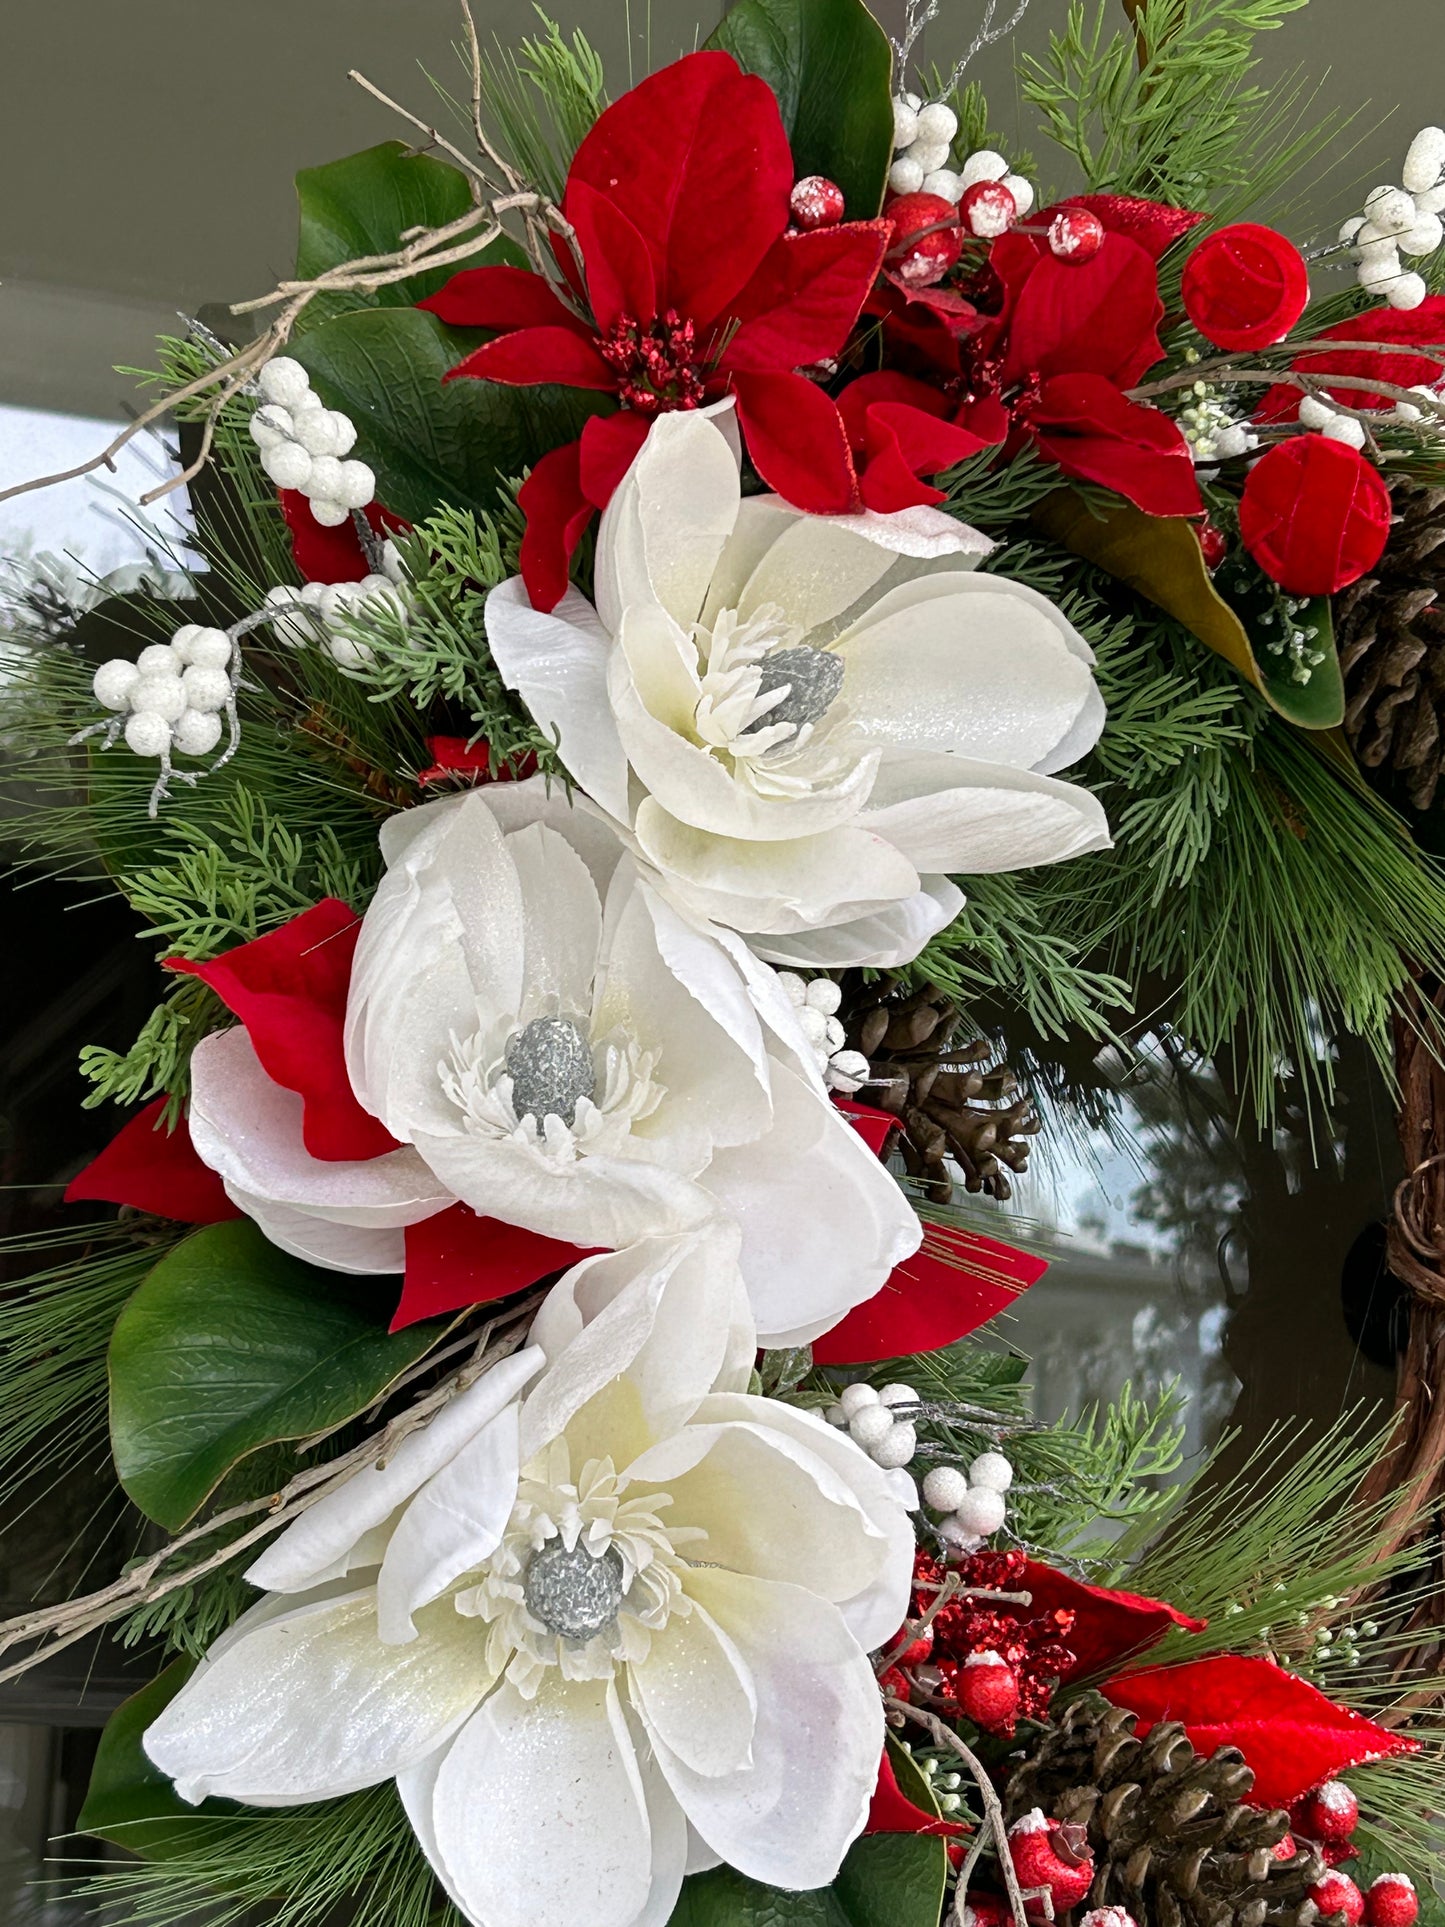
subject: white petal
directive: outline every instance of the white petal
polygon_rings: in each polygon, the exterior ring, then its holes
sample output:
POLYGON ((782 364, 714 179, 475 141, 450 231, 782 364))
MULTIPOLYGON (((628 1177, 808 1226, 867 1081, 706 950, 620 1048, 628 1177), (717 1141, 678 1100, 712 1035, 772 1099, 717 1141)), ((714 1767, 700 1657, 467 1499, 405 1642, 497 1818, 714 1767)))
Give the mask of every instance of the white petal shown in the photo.
POLYGON ((907 854, 920 870, 980 875, 1063 861, 1112 844, 1107 822, 1100 800, 1090 790, 1026 770, 954 756, 920 753, 887 758, 880 775, 877 805, 865 812, 862 823, 907 854))
POLYGON ((965 906, 964 894, 947 877, 924 875, 918 892, 871 914, 813 930, 786 935, 752 935, 748 940, 757 955, 779 966, 820 969, 863 966, 882 969, 903 967, 916 959, 934 935, 951 925, 965 906))
POLYGON ((386 1645, 376 1636, 375 1593, 370 1588, 335 1601, 300 1607, 249 1632, 193 1677, 144 1735, 145 1752, 192 1804, 212 1795, 236 1798, 328 1798, 378 1783, 426 1757, 459 1728, 491 1684, 478 1631, 445 1601, 427 1611, 420 1639, 405 1647, 386 1645))
POLYGON ((396 1777, 397 1792, 417 1840, 437 1879, 460 1914, 475 1927, 479 1927, 480 1917, 470 1912, 452 1882, 437 1847, 433 1815, 436 1784, 448 1750, 448 1743, 420 1762, 401 1771, 396 1777))
POLYGON ((1031 769, 1065 740, 1094 688, 1087 646, 1048 599, 1001 578, 971 574, 933 575, 894 590, 864 614, 835 646, 847 665, 843 690, 851 713, 870 739, 880 744, 949 753, 1031 769))
POLYGON ((653 1879, 651 1835, 644 1786, 613 1682, 567 1682, 553 1669, 532 1702, 506 1682, 480 1708, 449 1748, 438 1770, 432 1802, 432 1837, 451 1890, 480 1927, 536 1927, 536 1923, 586 1921, 589 1927, 632 1927, 649 1901, 653 1879))
POLYGON ((708 1569, 688 1574, 687 1589, 734 1639, 755 1677, 759 1705, 751 1767, 715 1778, 698 1774, 657 1741, 660 1768, 695 1829, 726 1862, 752 1878, 795 1891, 831 1885, 848 1847, 865 1825, 884 1740, 883 1708, 871 1667, 834 1606, 803 1589, 708 1569))
POLYGON ((737 608, 749 579, 770 548, 800 519, 801 513, 775 494, 742 498, 734 528, 716 564, 702 615, 703 624, 711 628, 720 610, 737 608))
POLYGON ((632 1698, 648 1730, 692 1771, 708 1778, 750 1766, 758 1706, 750 1669, 737 1647, 700 1604, 694 1602, 692 1612, 674 1614, 662 1632, 654 1636, 646 1659, 629 1669, 632 1698))
POLYGON ((996 544, 977 530, 932 505, 918 505, 908 509, 885 514, 872 511, 834 518, 841 527, 854 530, 897 556, 925 562, 942 562, 952 569, 961 561, 973 567, 993 550, 996 544))
POLYGON ((877 585, 893 564, 895 556, 847 525, 847 518, 803 516, 797 519, 768 549, 746 582, 737 608, 745 620, 769 604, 779 607, 788 621, 799 625, 805 635, 834 621, 877 585))
POLYGON ((906 1501, 916 1498, 906 1474, 890 1473, 877 1466, 847 1434, 829 1425, 819 1416, 778 1400, 720 1393, 708 1396, 696 1410, 694 1425, 724 1424, 744 1419, 788 1435, 829 1466, 853 1493, 868 1517, 888 1541, 888 1551, 870 1584, 848 1598, 831 1593, 854 1637, 865 1651, 873 1651, 893 1637, 907 1615, 912 1585, 915 1536, 906 1501), (900 1477, 907 1483, 900 1489, 897 1483, 900 1477))
POLYGON ((606 664, 610 641, 594 608, 571 586, 551 615, 533 609, 521 577, 513 577, 492 590, 485 604, 486 641, 506 685, 518 693, 543 733, 556 742, 561 759, 573 780, 611 814, 623 818, 627 813, 627 766, 606 696, 606 664))
POLYGON ((273 1591, 295 1591, 309 1585, 341 1559, 371 1530, 390 1519, 394 1511, 451 1461, 509 1405, 546 1362, 540 1347, 530 1346, 502 1360, 439 1410, 426 1426, 410 1432, 380 1464, 368 1466, 304 1511, 255 1561, 245 1576, 253 1583, 273 1591))
POLYGON ((517 1495, 519 1411, 515 1403, 506 1407, 428 1480, 406 1506, 392 1533, 377 1579, 379 1635, 389 1642, 406 1643, 417 1636, 413 1613, 440 1596, 453 1581, 488 1558, 499 1545, 517 1495))
POLYGON ((715 564, 736 519, 741 493, 737 465, 725 435, 706 417, 686 411, 660 415, 603 515, 598 535, 595 572, 597 607, 607 631, 615 635, 625 606, 656 600, 687 630, 699 616, 715 564))
POLYGON ((586 1016, 589 1011, 602 921, 600 899, 586 867, 571 845, 555 830, 539 822, 506 837, 506 851, 515 867, 521 891, 524 922, 523 999, 517 1015, 519 1027, 540 1015, 586 1016))
POLYGON ((727 952, 747 988, 748 995, 771 1036, 773 1050, 819 1092, 825 1089, 813 1046, 800 1023, 798 1011, 781 986, 777 972, 756 955, 741 935, 720 925, 713 925, 710 930, 716 942, 727 952))
POLYGON ((405 1269, 405 1238, 404 1229, 376 1229, 346 1224, 246 1192, 232 1181, 225 1182, 226 1193, 237 1208, 254 1221, 269 1241, 285 1252, 326 1269, 357 1275, 397 1275, 405 1269))
MULTIPOLYGON (((600 900, 605 897, 607 887, 624 850, 621 825, 582 795, 570 800, 563 786, 540 774, 520 781, 485 783, 471 793, 487 807, 506 836, 540 821, 563 836, 586 864, 600 900)), ((385 850, 391 826, 419 813, 413 809, 391 817, 383 827, 382 840, 385 850)))
POLYGON ((918 1248, 922 1227, 900 1187, 835 1107, 780 1062, 774 1071, 775 1129, 756 1143, 719 1153, 705 1175, 706 1190, 743 1226, 742 1268, 763 1345, 808 1343, 881 1288, 894 1266, 918 1248))

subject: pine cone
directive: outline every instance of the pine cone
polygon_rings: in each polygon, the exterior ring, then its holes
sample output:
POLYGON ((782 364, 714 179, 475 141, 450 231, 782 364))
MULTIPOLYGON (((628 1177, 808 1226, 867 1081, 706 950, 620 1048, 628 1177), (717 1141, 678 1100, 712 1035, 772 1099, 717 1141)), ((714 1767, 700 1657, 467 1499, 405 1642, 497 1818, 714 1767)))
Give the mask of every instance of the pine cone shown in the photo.
POLYGON ((996 1053, 986 1040, 962 1046, 953 1043, 963 1018, 950 998, 933 987, 900 993, 896 978, 884 975, 870 984, 853 983, 840 1014, 851 1046, 869 1059, 872 1075, 860 1096, 897 1116, 902 1126, 901 1148, 908 1174, 922 1181, 929 1200, 947 1204, 955 1188, 947 1160, 951 1155, 964 1174, 965 1189, 1005 1200, 1012 1194, 1007 1171, 1022 1173, 1027 1167, 1030 1137, 1040 1130, 1040 1120, 1008 1067, 991 1062, 996 1053))
POLYGON ((1037 1806, 1049 1817, 1086 1826, 1097 1870, 1086 1906, 1120 1905, 1150 1927, 1310 1927, 1320 1917, 1307 1892, 1325 1869, 1314 1849, 1299 1847, 1288 1860, 1274 1854, 1289 1829, 1289 1815, 1245 1804, 1254 1777, 1237 1749, 1224 1746, 1209 1757, 1198 1755, 1177 1722, 1159 1722, 1142 1740, 1134 1736, 1135 1715, 1090 1694, 1066 1705, 1003 1789, 1009 1822, 1037 1806))
POLYGON ((1432 805, 1445 761, 1445 609, 1438 601, 1445 589, 1445 489, 1401 479, 1391 488, 1395 516, 1386 550, 1371 573, 1341 593, 1334 602, 1335 631, 1346 688, 1345 730, 1363 765, 1396 773, 1403 780, 1412 804, 1423 811, 1432 805))

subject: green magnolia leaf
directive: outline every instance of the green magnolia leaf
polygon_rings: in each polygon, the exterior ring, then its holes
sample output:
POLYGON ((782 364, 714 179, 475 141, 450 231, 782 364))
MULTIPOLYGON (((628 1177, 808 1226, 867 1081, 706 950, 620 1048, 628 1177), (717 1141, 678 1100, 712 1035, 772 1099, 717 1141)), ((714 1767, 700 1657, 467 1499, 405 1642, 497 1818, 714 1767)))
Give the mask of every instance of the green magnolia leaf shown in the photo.
POLYGON ((498 508, 502 483, 521 474, 547 452, 576 438, 588 416, 613 409, 610 401, 584 391, 549 386, 515 387, 465 378, 444 384, 444 376, 478 343, 476 334, 448 329, 433 316, 415 309, 381 308, 342 314, 303 337, 293 348, 326 404, 349 415, 359 430, 355 453, 376 471, 378 500, 413 524, 445 505, 484 513, 498 508))
MULTIPOLYGON (((301 217, 295 278, 307 281, 355 259, 393 252, 410 229, 441 227, 463 216, 473 203, 462 172, 429 156, 414 154, 399 141, 388 141, 332 163, 300 171, 295 179, 301 217)), ((338 314, 366 308, 408 308, 437 291, 460 267, 502 262, 525 265, 525 251, 504 237, 465 262, 429 270, 370 291, 317 295, 303 312, 296 332, 309 332, 338 314)))
POLYGON ((1216 574, 1216 583, 1248 635, 1262 693, 1280 714, 1301 728, 1325 732, 1342 724, 1345 706, 1343 675, 1334 639, 1331 603, 1329 597, 1311 598, 1293 611, 1286 610, 1283 593, 1244 557, 1232 557, 1216 574), (1306 683, 1295 682, 1279 645, 1288 623, 1305 631, 1311 651, 1323 651, 1323 661, 1312 666, 1306 683))
POLYGON ((141 1744, 143 1735, 190 1677, 197 1662, 182 1657, 114 1711, 101 1737, 84 1804, 75 1831, 100 1837, 142 1858, 163 1859, 183 1854, 193 1847, 198 1827, 210 1829, 242 1811, 231 1802, 211 1799, 196 1808, 178 1798, 170 1780, 146 1757, 141 1744))
POLYGON ((148 1275, 117 1321, 109 1353, 111 1440, 117 1471, 127 1493, 147 1516, 172 1532, 187 1522, 234 1465, 266 1445, 299 1439, 342 1423, 368 1408, 434 1344, 446 1325, 436 1320, 390 1335, 385 1327, 396 1301, 398 1280, 357 1278, 311 1266, 271 1245, 251 1221, 241 1220, 202 1228, 165 1256, 148 1275))
POLYGON ((832 1887, 803 1892, 789 1892, 756 1882, 725 1866, 687 1879, 669 1927, 938 1927, 945 1890, 946 1854, 942 1840, 909 1834, 875 1834, 856 1841, 832 1887))
POLYGON ((795 177, 822 174, 843 190, 849 220, 872 219, 880 210, 892 157, 893 115, 891 100, 892 55, 886 34, 861 0, 738 0, 705 44, 731 53, 745 71, 761 76, 775 92, 792 147, 795 177))

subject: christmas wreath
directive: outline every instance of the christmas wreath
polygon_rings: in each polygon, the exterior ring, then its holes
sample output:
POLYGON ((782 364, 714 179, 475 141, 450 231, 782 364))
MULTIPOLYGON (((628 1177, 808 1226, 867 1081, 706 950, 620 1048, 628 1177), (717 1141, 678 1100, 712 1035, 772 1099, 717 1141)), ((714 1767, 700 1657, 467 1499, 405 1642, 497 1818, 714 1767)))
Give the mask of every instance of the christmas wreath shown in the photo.
POLYGON ((410 135, 302 174, 295 277, 162 345, 149 419, 178 423, 206 569, 157 568, 108 602, 134 645, 88 661, 54 612, 19 623, 3 726, 27 777, 29 862, 119 891, 158 953, 160 999, 128 1051, 86 1051, 93 1100, 131 1113, 70 1186, 60 1259, 0 1303, 0 1455, 7 1491, 105 1440, 139 1549, 111 1584, 0 1626, 5 1678, 108 1626, 158 1649, 159 1672, 106 1729, 80 1827, 130 1855, 92 1883, 116 1919, 499 1927, 578 1919, 597 1927, 1409 1926, 1433 1896, 1445 1732, 1434 1709, 1443 1587, 1426 1546, 1444 1444, 1428 1414, 1444 1297, 1435 1195, 1445 900, 1428 826, 1445 750, 1434 558, 1445 531, 1445 132, 1429 127, 1329 244, 1306 247, 1247 216, 1333 136, 1291 134, 1251 73, 1253 40, 1304 0, 1083 0, 1018 78, 1046 157, 1008 151, 967 68, 1012 27, 991 0, 957 69, 921 73, 913 54, 938 0, 912 0, 895 43, 857 0, 739 0, 704 45, 614 96, 581 33, 484 55, 469 16, 471 107, 454 139, 365 84, 410 135), (1287 1079, 1322 1123, 1332 1101, 1328 1022, 1400 1068, 1409 1180, 1391 1250, 1418 1302, 1399 1430, 1272 1436, 1235 1475, 1182 1459, 1178 1400, 1134 1396, 1061 1423, 1032 1417, 1025 1363, 991 1323, 1045 1268, 989 1219, 1041 1118, 994 1044, 1068 1032, 1105 1040, 1145 986, 1184 1051, 1234 1049, 1244 1102, 1268 1126, 1287 1079))

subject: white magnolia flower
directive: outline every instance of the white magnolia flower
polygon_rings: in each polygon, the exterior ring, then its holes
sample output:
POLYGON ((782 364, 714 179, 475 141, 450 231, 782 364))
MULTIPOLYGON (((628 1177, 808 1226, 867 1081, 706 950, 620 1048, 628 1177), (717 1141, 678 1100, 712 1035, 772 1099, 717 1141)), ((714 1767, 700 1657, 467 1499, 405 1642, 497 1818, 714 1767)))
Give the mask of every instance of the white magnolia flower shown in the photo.
POLYGON ((519 578, 500 585, 487 600, 487 632, 494 657, 587 795, 628 829, 638 849, 694 913, 745 934, 760 954, 779 962, 821 966, 906 963, 958 913, 964 899, 947 877, 1053 863, 1109 844, 1103 809, 1089 792, 1054 779, 1095 742, 1105 717, 1087 644, 1046 598, 1009 580, 972 573, 991 544, 936 509, 827 518, 804 515, 773 497, 741 498, 736 458, 715 424, 690 412, 662 415, 603 517, 597 545, 597 610, 573 589, 550 616, 534 611, 519 578))
POLYGON ((393 1454, 298 1519, 249 1573, 272 1594, 236 1625, 144 1736, 145 1752, 191 1802, 215 1794, 262 1806, 324 1798, 394 1778, 420 1842, 457 1907, 478 1927, 585 1921, 592 1927, 664 1927, 685 1873, 725 1861, 758 1879, 796 1890, 828 1884, 865 1821, 883 1739, 882 1705, 866 1653, 893 1634, 906 1611, 913 1552, 906 1474, 886 1473, 817 1417, 745 1392, 754 1341, 728 1227, 580 1263, 543 1304, 529 1350, 499 1366, 393 1454))
POLYGON ((571 807, 537 780, 491 786, 394 816, 381 831, 387 871, 364 918, 353 964, 346 1025, 346 1067, 356 1097, 402 1147, 370 1160, 336 1163, 311 1156, 303 1142, 301 1101, 269 1079, 242 1028, 207 1038, 194 1054, 191 1132, 198 1152, 273 1242, 321 1264, 359 1273, 402 1270, 404 1229, 460 1201, 478 1214, 586 1249, 620 1249, 644 1237, 693 1227, 722 1211, 743 1225, 743 1269, 768 1343, 803 1343, 875 1293, 922 1237, 905 1195, 828 1100, 795 1015, 772 974, 734 940, 714 941, 661 896, 601 820, 571 807))

